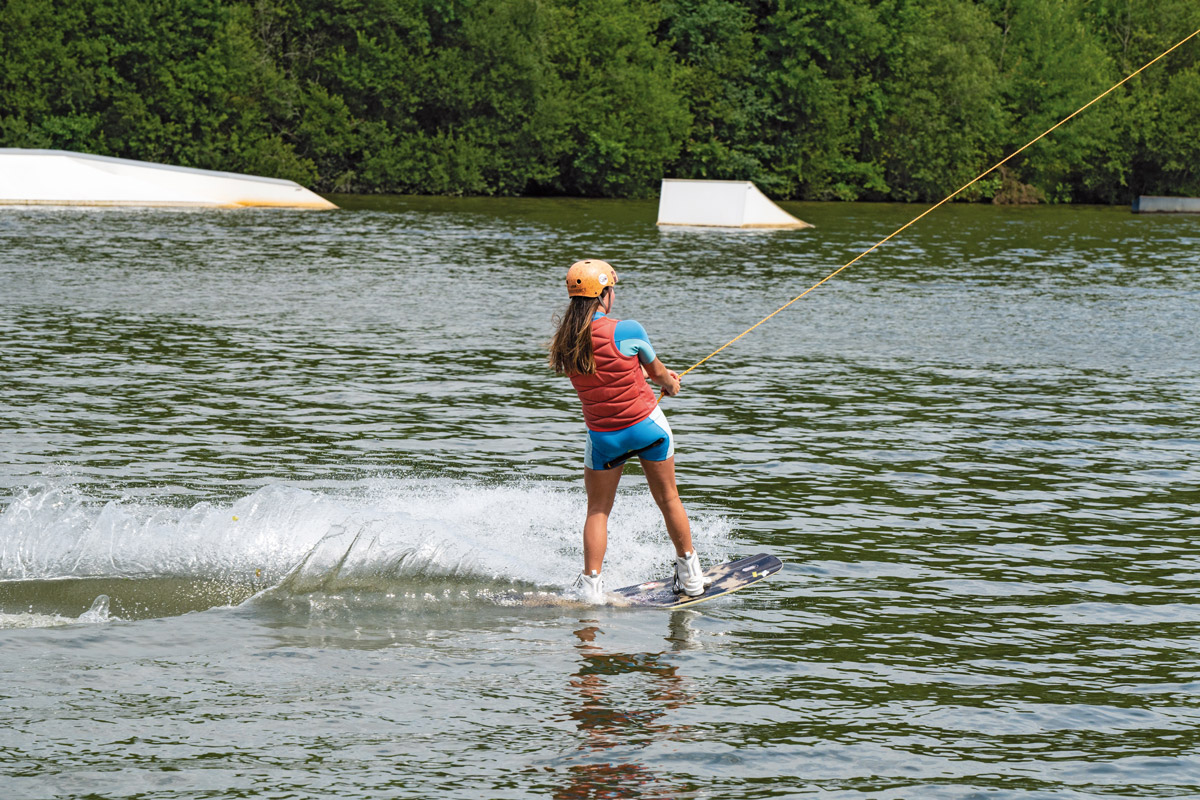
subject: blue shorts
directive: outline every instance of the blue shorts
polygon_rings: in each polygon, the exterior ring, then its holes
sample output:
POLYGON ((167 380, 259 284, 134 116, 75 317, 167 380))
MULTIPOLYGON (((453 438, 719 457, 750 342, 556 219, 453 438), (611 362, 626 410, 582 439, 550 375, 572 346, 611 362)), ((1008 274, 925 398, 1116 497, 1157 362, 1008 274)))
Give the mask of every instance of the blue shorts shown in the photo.
POLYGON ((657 462, 669 459, 674 455, 673 437, 670 427, 661 409, 657 407, 645 420, 623 429, 605 432, 588 430, 585 447, 585 467, 596 470, 604 470, 616 467, 633 457, 657 462))

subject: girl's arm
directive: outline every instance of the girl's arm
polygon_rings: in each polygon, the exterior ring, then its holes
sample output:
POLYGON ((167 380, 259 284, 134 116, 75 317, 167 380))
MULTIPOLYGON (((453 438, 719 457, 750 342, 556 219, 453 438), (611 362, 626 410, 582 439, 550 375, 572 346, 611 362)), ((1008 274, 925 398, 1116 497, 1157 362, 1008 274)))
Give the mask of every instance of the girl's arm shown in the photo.
POLYGON ((643 365, 643 370, 649 380, 662 387, 667 396, 676 396, 680 390, 680 378, 677 373, 666 368, 657 356, 649 365, 643 365))

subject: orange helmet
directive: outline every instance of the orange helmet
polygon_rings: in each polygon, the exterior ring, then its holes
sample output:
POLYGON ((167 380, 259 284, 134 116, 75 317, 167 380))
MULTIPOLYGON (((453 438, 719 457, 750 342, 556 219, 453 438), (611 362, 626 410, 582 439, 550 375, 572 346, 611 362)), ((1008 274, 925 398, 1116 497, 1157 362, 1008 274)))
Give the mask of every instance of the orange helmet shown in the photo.
POLYGON ((593 259, 586 259, 575 263, 569 268, 566 278, 569 297, 599 297, 604 289, 617 284, 617 274, 611 265, 604 261, 593 259))

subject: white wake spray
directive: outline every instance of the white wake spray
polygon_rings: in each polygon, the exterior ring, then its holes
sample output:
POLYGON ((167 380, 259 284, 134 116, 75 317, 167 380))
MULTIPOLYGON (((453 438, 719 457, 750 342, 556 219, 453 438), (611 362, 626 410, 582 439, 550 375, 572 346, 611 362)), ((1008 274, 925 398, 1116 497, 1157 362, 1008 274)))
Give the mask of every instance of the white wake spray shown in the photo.
MULTIPOLYGON (((68 487, 38 486, 21 492, 0 514, 0 582, 45 582, 72 579, 172 579, 244 587, 243 598, 268 587, 290 594, 347 590, 375 592, 403 591, 406 585, 436 581, 444 585, 512 584, 563 591, 574 579, 582 560, 581 529, 586 497, 580 489, 537 483, 489 484, 443 479, 373 478, 331 490, 272 484, 230 504, 203 502, 186 508, 137 501, 97 502, 68 487)), ((666 575, 672 552, 660 515, 644 486, 631 480, 613 510, 605 572, 612 587, 666 575)), ((707 562, 725 558, 732 548, 729 522, 719 515, 693 512, 694 537, 707 562)))

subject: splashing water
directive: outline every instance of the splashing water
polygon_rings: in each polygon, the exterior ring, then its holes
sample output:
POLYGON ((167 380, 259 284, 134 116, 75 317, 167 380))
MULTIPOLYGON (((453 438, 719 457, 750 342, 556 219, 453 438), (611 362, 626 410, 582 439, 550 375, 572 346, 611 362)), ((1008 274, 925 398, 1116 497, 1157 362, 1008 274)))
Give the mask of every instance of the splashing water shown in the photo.
POLYGON ((101 594, 93 602, 90 608, 78 618, 78 622, 85 623, 101 624, 110 621, 109 605, 110 601, 109 596, 101 594))
MULTIPOLYGON (((516 589, 562 591, 572 582, 581 562, 582 492, 553 485, 489 485, 464 481, 376 478, 328 492, 288 485, 270 485, 228 505, 205 502, 183 508, 129 501, 97 503, 69 488, 49 485, 23 490, 0 515, 0 607, 91 622, 107 621, 110 600, 119 618, 161 616, 241 603, 258 594, 274 600, 349 592, 360 598, 375 595, 493 602, 516 589)), ((611 544, 605 572, 613 586, 665 575, 671 552, 659 513, 642 486, 624 492, 611 521, 611 544)), ((708 560, 724 559, 730 548, 730 522, 722 517, 700 514, 693 519, 696 541, 708 560)))

